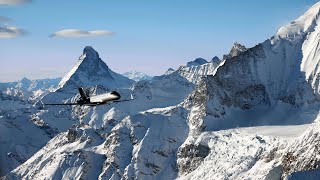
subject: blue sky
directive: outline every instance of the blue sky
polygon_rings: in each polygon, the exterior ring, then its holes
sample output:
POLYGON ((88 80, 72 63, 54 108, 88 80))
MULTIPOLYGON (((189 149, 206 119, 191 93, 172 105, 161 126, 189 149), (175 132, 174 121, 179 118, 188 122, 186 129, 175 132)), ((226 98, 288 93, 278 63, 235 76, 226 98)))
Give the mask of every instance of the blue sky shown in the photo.
POLYGON ((102 59, 115 71, 121 73, 131 70, 141 71, 151 75, 161 75, 169 68, 175 68, 198 57, 202 57, 208 60, 215 56, 222 57, 222 55, 228 53, 233 43, 238 42, 246 46, 251 47, 269 38, 276 33, 277 29, 300 16, 311 6, 318 1, 312 0, 247 0, 243 1, 233 0, 160 0, 117 0, 109 1, 93 0, 89 1, 77 0, 33 0, 32 2, 21 5, 0 5, 0 16, 11 18, 11 22, 1 22, 7 24, 21 28, 28 33, 24 36, 6 39, 0 39, 1 52, 0 81, 12 81, 26 77, 31 79, 63 76, 75 64, 83 49, 86 45, 90 45, 98 51, 102 59), (66 29, 78 29, 87 31, 96 30, 107 30, 115 33, 109 36, 69 38, 49 37, 52 33, 66 29))

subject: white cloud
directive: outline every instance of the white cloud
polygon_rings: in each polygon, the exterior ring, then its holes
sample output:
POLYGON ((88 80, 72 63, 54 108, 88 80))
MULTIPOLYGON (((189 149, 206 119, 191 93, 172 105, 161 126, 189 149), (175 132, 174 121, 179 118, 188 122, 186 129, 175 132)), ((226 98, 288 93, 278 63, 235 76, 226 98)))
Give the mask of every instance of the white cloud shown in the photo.
POLYGON ((0 26, 0 38, 15 38, 19 36, 25 35, 26 32, 23 30, 19 28, 12 26, 0 26))
POLYGON ((32 2, 32 0, 0 0, 0 5, 18 5, 32 2))
POLYGON ((102 30, 87 31, 76 29, 67 29, 63 30, 55 32, 48 37, 64 37, 71 38, 84 37, 88 37, 105 36, 109 36, 115 34, 112 31, 102 30))

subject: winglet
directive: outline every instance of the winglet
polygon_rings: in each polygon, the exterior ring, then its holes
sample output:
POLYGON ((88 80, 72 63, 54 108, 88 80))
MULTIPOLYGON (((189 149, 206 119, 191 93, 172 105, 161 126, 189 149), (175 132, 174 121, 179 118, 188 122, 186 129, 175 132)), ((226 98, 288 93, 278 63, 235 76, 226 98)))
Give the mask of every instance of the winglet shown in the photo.
POLYGON ((38 100, 40 101, 41 105, 42 108, 45 109, 45 105, 42 100, 43 99, 38 100))

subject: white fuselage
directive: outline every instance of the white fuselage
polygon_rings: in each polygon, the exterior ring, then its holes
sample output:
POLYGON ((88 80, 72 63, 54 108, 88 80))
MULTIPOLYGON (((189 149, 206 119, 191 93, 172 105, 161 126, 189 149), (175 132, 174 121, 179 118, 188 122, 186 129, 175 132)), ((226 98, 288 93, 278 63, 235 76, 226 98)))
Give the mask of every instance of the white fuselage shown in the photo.
POLYGON ((112 93, 107 93, 94 96, 90 96, 90 103, 102 103, 116 100, 120 99, 120 95, 119 95, 115 93, 111 92, 112 93))

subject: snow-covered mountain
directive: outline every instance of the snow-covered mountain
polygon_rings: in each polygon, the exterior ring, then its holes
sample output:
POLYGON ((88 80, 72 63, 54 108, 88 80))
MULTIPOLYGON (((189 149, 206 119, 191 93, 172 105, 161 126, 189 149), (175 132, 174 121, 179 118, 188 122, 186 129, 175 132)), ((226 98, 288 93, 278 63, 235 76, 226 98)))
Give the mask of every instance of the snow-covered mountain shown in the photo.
POLYGON ((88 46, 84 48, 83 53, 79 58, 77 63, 62 79, 59 84, 59 88, 73 87, 78 86, 103 86, 109 88, 130 87, 134 81, 114 72, 107 66, 105 62, 101 60, 98 54, 92 47, 88 46))
POLYGON ((91 47, 86 47, 76 66, 62 79, 58 89, 42 98, 42 102, 73 102, 79 97, 75 89, 79 86, 88 87, 88 93, 94 94, 117 89, 123 97, 133 95, 135 99, 129 102, 95 107, 52 107, 42 110, 38 104, 32 114, 34 124, 45 124, 45 133, 52 132, 57 135, 28 160, 10 172, 5 178, 10 179, 67 179, 71 178, 82 179, 232 179, 284 179, 306 176, 314 176, 318 173, 319 155, 318 147, 320 94, 319 87, 319 67, 320 59, 318 47, 320 28, 320 3, 317 3, 298 19, 279 30, 276 35, 252 48, 248 48, 236 43, 223 59, 215 58, 210 62, 199 62, 180 67, 176 70, 171 70, 164 75, 155 77, 150 81, 140 81, 135 83, 127 78, 112 72, 91 47))
POLYGON ((24 78, 18 82, 6 83, 0 83, 0 160, 0 176, 4 175, 24 162, 40 149, 53 137, 54 133, 46 130, 47 126, 42 123, 34 124, 32 116, 33 111, 37 111, 32 106, 34 102, 38 100, 48 93, 53 91, 57 86, 61 78, 53 79, 30 80, 26 78, 24 78))
POLYGON ((48 79, 44 79, 30 80, 26 78, 24 78, 20 80, 20 81, 8 83, 0 83, 0 91, 7 95, 17 97, 21 99, 30 101, 35 102, 49 92, 50 92, 54 91, 57 87, 61 79, 62 78, 48 79))
POLYGON ((48 131, 45 123, 41 122, 34 124, 32 115, 33 111, 37 111, 32 106, 31 101, 24 100, 19 97, 9 95, 0 91, 0 158, 0 177, 8 173, 15 168, 23 163, 31 157, 35 153, 43 147, 50 139, 54 137, 54 133, 48 131))
POLYGON ((198 84, 202 78, 208 75, 214 75, 219 66, 223 64, 224 61, 222 61, 217 57, 215 57, 211 60, 213 61, 208 62, 205 60, 201 58, 197 58, 196 60, 189 62, 184 66, 180 66, 177 71, 182 77, 184 77, 190 82, 194 84, 198 84))
POLYGON ((132 70, 132 71, 127 72, 123 73, 124 76, 135 81, 147 80, 151 80, 152 78, 152 76, 150 76, 144 73, 132 70))

